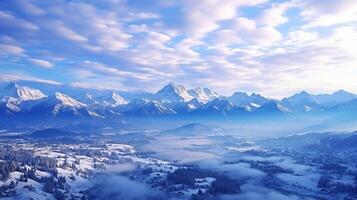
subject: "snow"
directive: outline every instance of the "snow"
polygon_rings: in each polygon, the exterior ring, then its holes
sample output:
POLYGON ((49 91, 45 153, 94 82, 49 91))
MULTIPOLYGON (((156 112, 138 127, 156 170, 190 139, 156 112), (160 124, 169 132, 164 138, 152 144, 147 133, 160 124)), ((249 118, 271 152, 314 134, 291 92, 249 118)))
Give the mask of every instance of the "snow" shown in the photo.
MULTIPOLYGON (((34 199, 39 200, 46 199, 50 200, 55 199, 52 195, 42 191, 43 185, 29 178, 27 182, 21 182, 19 181, 17 186, 15 188, 16 193, 14 197, 4 197, 1 199, 9 200, 16 199, 23 200, 34 199), (26 188, 26 186, 31 186, 35 189, 33 191, 26 188)), ((1 181, 0 182, 0 186, 4 184, 8 185, 12 181, 16 182, 20 177, 23 174, 19 172, 12 172, 10 173, 10 177, 5 183, 1 181)))
POLYGON ((41 171, 37 169, 35 173, 37 175, 35 176, 44 177, 51 177, 52 175, 48 172, 41 171))
POLYGON ((118 94, 114 92, 112 93, 112 97, 115 102, 113 105, 114 106, 116 106, 126 104, 129 102, 126 100, 118 94))
POLYGON ((29 100, 36 100, 41 99, 47 96, 41 92, 41 91, 37 89, 33 89, 28 87, 18 87, 17 92, 18 97, 19 95, 20 100, 26 101, 29 100))
POLYGON ((214 99, 219 97, 218 93, 215 92, 207 88, 203 88, 199 87, 198 88, 192 89, 187 90, 188 94, 195 98, 199 99, 202 102, 207 102, 214 99))
POLYGON ((55 94, 55 98, 59 101, 60 101, 62 105, 72 107, 79 108, 88 106, 78 101, 71 97, 59 92, 56 92, 55 94))
POLYGON ((128 104, 129 102, 117 93, 113 91, 108 95, 103 96, 97 99, 100 102, 105 106, 117 107, 118 106, 128 104))
POLYGON ((21 86, 16 83, 12 82, 14 83, 11 83, 1 91, 3 97, 9 96, 7 97, 12 97, 20 101, 37 100, 45 97, 47 96, 40 91, 41 90, 31 88, 26 86, 21 86))
POLYGON ((186 88, 182 85, 177 85, 173 83, 171 83, 165 86, 155 94, 154 93, 153 99, 156 100, 163 102, 173 102, 186 101, 184 102, 191 100, 193 97, 187 92, 186 88))
POLYGON ((2 100, 3 103, 5 103, 6 108, 12 111, 16 112, 20 112, 21 110, 18 106, 18 99, 17 99, 13 97, 7 97, 9 96, 5 97, 2 100))

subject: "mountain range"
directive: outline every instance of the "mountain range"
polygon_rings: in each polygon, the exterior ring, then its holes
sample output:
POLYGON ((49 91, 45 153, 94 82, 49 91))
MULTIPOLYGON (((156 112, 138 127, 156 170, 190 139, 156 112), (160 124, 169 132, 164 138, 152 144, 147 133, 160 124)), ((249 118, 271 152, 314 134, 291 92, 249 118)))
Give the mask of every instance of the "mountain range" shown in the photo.
POLYGON ((187 89, 185 86, 173 83, 169 83, 155 93, 143 92, 129 92, 88 89, 69 87, 53 86, 46 84, 23 82, 2 83, 0 90, 0 116, 1 120, 0 124, 15 123, 31 124, 57 122, 68 124, 74 122, 90 122, 94 121, 106 124, 110 121, 124 121, 128 119, 139 118, 143 119, 164 118, 174 117, 184 119, 190 119, 209 118, 214 120, 218 119, 255 118, 271 116, 277 116, 310 115, 315 114, 329 116, 344 115, 350 118, 357 118, 357 95, 341 90, 331 94, 320 94, 316 95, 303 91, 280 100, 267 97, 254 93, 250 95, 244 92, 236 92, 229 96, 223 96, 207 88, 201 88, 187 89))

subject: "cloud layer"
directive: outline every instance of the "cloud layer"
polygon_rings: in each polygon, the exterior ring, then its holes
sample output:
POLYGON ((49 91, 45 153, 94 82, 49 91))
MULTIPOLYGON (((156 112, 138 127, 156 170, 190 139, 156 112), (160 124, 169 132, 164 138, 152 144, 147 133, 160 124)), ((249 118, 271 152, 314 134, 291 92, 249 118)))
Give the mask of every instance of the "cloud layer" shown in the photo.
POLYGON ((327 4, 322 1, 292 0, 281 1, 257 0, 244 1, 238 0, 204 0, 198 4, 193 1, 128 1, 122 0, 92 1, 17 1, 0 2, 0 74, 28 74, 39 79, 50 80, 80 87, 98 87, 123 90, 138 89, 156 90, 164 84, 171 81, 183 83, 189 86, 203 86, 210 87, 224 94, 239 90, 250 92, 260 92, 271 97, 278 97, 302 90, 313 92, 330 92, 341 89, 357 92, 354 81, 357 76, 356 66, 357 62, 357 9, 353 0, 333 0, 327 4))

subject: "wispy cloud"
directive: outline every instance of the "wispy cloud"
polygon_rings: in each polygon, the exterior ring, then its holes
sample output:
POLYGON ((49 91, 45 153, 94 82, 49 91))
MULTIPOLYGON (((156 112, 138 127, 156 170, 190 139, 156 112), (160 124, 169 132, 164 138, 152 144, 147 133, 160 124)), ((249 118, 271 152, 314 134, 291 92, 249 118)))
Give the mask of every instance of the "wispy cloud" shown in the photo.
POLYGON ((18 46, 6 44, 0 44, 0 54, 8 54, 21 56, 25 51, 24 49, 18 46))
POLYGON ((55 81, 51 80, 43 79, 36 77, 28 75, 21 74, 3 73, 2 73, 0 77, 0 82, 18 81, 21 80, 32 81, 42 83, 44 83, 56 85, 62 85, 62 83, 55 81))
POLYGON ((1 2, 0 21, 0 55, 3 59, 4 69, 14 63, 25 65, 31 65, 27 69, 19 67, 17 71, 29 73, 31 66, 37 67, 36 72, 43 69, 50 80, 57 76, 58 71, 45 69, 55 66, 52 58, 61 57, 61 61, 56 62, 56 69, 67 75, 64 81, 77 86, 95 86, 105 88, 129 89, 135 87, 155 90, 170 81, 181 82, 193 87, 200 84, 225 94, 230 94, 237 90, 252 92, 261 92, 266 95, 274 97, 285 96, 300 90, 328 92, 338 89, 343 89, 357 92, 352 80, 357 76, 355 68, 357 61, 355 39, 357 24, 356 9, 352 0, 333 0, 327 4, 321 1, 293 0, 277 1, 257 0, 249 1, 213 0, 199 2, 185 1, 158 1, 149 4, 123 1, 97 2, 58 1, 54 2, 31 1, 1 2))
POLYGON ((54 66, 51 62, 44 60, 40 59, 30 58, 29 61, 35 64, 36 65, 37 65, 44 68, 53 68, 54 66))

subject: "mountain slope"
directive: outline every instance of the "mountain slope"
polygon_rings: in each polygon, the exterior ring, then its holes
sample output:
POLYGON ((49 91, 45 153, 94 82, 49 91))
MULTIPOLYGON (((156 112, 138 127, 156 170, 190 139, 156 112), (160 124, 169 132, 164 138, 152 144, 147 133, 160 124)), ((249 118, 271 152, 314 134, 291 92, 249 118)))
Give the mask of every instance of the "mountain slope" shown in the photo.
POLYGON ((264 97, 259 94, 254 93, 249 96, 249 95, 243 92, 236 92, 231 96, 227 98, 227 99, 237 106, 246 108, 247 106, 251 106, 258 107, 269 101, 269 99, 264 97))
POLYGON ((82 103, 71 97, 62 93, 56 92, 55 94, 43 99, 35 104, 28 114, 31 115, 39 116, 43 117, 47 116, 64 118, 68 118, 70 119, 74 117, 79 118, 101 117, 96 112, 90 111, 87 105, 82 103))
POLYGON ((347 92, 343 90, 339 90, 331 94, 325 94, 313 95, 314 99, 320 104, 324 105, 325 106, 332 106, 350 101, 357 98, 357 95, 347 92))
POLYGON ((15 98, 19 100, 19 101, 36 100, 46 97, 45 93, 44 95, 40 90, 24 86, 21 86, 14 82, 12 82, 6 87, 2 89, 1 93, 1 97, 5 97, 7 96, 15 98))
POLYGON ((137 100, 137 101, 130 102, 129 104, 118 109, 118 111, 128 116, 158 116, 170 114, 174 114, 176 113, 172 109, 167 107, 160 102, 158 101, 141 100, 137 100))
POLYGON ((304 91, 286 98, 284 98, 281 100, 281 104, 288 109, 293 112, 306 112, 319 110, 322 106, 317 103, 313 96, 308 93, 304 91))
POLYGON ((211 134, 218 133, 223 130, 223 129, 219 127, 213 126, 197 123, 191 123, 172 129, 161 132, 164 134, 168 134, 178 136, 183 136, 198 135, 202 134, 203 135, 207 135, 211 134))
POLYGON ((166 103, 178 102, 183 101, 188 101, 192 99, 192 96, 190 96, 183 85, 177 85, 173 83, 171 83, 165 86, 152 96, 151 99, 154 100, 166 103))
POLYGON ((272 114, 276 115, 277 114, 281 114, 288 111, 287 110, 287 109, 278 103, 274 101, 268 101, 254 111, 254 113, 268 115, 272 115, 272 114))
POLYGON ((199 87, 198 88, 192 89, 187 90, 188 94, 193 97, 196 98, 202 102, 207 102, 214 99, 219 97, 219 94, 207 88, 203 88, 199 87))

